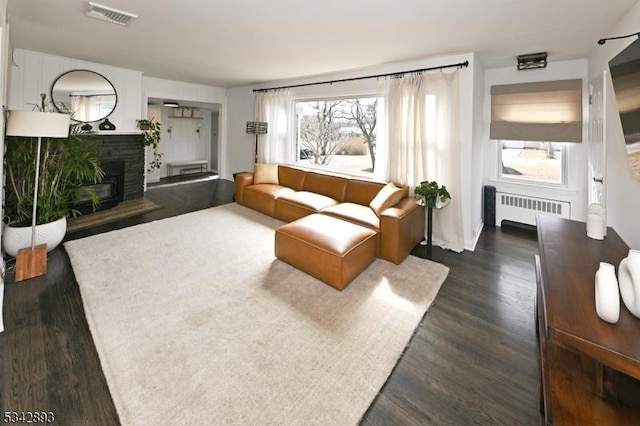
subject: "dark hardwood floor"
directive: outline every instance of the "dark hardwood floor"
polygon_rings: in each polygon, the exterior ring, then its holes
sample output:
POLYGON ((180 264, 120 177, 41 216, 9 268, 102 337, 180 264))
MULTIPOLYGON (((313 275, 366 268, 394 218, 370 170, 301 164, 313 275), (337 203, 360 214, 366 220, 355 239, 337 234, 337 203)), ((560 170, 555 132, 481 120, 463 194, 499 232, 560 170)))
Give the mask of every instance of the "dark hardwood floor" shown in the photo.
MULTIPOLYGON (((362 424, 539 424, 539 378, 534 316, 535 279, 533 257, 538 252, 535 232, 513 228, 485 228, 474 252, 448 253, 442 262, 451 268, 450 274, 396 368, 362 420, 362 424)), ((62 246, 49 253, 49 271, 46 276, 15 284, 11 273, 6 276, 5 295, 5 332, 0 334, 0 411, 52 411, 58 424, 110 425, 119 423, 87 324, 78 287, 66 253, 62 246)), ((73 239, 147 222, 231 202, 234 183, 221 179, 150 189, 145 196, 163 207, 157 211, 67 236, 73 239)))

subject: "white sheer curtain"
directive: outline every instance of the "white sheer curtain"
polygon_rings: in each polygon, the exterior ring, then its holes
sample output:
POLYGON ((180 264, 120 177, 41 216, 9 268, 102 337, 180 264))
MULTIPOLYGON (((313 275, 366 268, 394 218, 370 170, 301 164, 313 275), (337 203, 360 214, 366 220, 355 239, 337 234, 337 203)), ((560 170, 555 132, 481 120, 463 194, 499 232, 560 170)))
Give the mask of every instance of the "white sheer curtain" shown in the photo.
POLYGON ((91 121, 92 114, 91 107, 91 98, 87 96, 77 95, 71 95, 71 109, 74 113, 73 118, 83 121, 91 121))
POLYGON ((433 220, 433 240, 435 244, 459 252, 464 250, 464 238, 462 224, 460 181, 460 166, 458 71, 449 73, 441 72, 424 74, 389 80, 384 82, 387 149, 385 176, 387 180, 409 186, 412 191, 422 180, 434 181, 446 186, 452 197, 451 203, 442 210, 434 209, 433 220))
POLYGON ((277 90, 279 91, 258 92, 256 96, 255 105, 255 121, 268 122, 268 133, 265 135, 260 135, 258 145, 258 163, 286 163, 290 158, 288 133, 289 134, 291 115, 291 100, 288 90, 277 90))

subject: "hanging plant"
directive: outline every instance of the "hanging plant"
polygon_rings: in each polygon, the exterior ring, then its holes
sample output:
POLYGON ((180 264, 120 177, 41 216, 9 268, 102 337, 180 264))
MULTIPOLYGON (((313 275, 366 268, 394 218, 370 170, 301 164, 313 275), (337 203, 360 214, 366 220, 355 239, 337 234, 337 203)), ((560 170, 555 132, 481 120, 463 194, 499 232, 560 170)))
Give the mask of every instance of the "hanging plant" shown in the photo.
POLYGON ((161 138, 161 123, 157 122, 153 117, 149 119, 142 119, 136 120, 139 127, 144 133, 144 142, 146 147, 151 147, 153 151, 153 158, 149 164, 147 171, 152 172, 157 169, 159 169, 162 163, 162 159, 163 153, 159 151, 159 145, 161 138))

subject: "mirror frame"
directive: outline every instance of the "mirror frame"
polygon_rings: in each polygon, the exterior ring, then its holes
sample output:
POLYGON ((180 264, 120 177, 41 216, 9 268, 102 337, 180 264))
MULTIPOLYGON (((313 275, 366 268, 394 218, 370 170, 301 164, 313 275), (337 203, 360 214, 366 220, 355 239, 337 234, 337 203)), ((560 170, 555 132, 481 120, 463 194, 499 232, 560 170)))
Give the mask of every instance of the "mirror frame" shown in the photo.
POLYGON ((61 74, 54 80, 51 86, 50 93, 51 100, 56 111, 63 113, 67 113, 69 112, 57 104, 54 95, 54 89, 58 81, 69 74, 76 72, 86 72, 94 74, 101 78, 109 84, 113 90, 113 94, 115 98, 114 106, 108 114, 99 117, 94 120, 87 121, 83 120, 79 120, 75 118, 71 117, 73 121, 81 123, 92 123, 100 121, 105 119, 113 114, 117 106, 118 102, 118 96, 117 91, 115 87, 112 82, 103 75, 95 71, 86 69, 72 69, 61 74))

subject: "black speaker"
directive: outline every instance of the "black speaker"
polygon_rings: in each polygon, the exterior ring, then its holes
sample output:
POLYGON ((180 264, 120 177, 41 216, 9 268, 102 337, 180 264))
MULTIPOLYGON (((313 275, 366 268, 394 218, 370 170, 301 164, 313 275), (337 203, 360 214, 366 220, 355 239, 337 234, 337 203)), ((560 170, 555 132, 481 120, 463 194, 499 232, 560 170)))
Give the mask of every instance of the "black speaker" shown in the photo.
POLYGON ((483 209, 483 217, 485 226, 496 227, 496 189, 494 186, 490 186, 486 185, 488 186, 484 186, 483 209))

